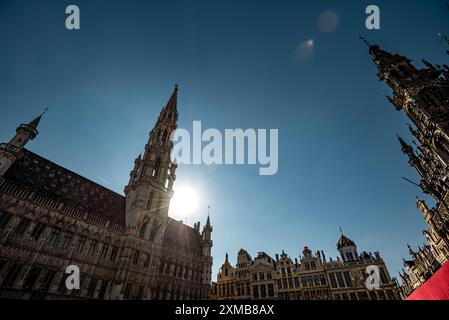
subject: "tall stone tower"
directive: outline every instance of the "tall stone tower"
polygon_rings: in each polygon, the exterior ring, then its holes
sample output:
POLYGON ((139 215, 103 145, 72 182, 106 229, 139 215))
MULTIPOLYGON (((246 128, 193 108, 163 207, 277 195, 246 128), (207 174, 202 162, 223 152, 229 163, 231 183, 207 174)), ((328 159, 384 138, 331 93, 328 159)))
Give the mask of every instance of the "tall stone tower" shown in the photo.
POLYGON ((449 186, 449 71, 448 65, 440 66, 435 66, 423 59, 424 69, 417 69, 409 58, 396 54, 392 54, 381 49, 376 45, 369 45, 369 51, 378 69, 378 77, 387 83, 393 89, 393 96, 388 98, 398 111, 404 111, 414 125, 409 125, 410 131, 419 143, 416 151, 400 137, 399 140, 403 151, 410 159, 409 163, 417 170, 422 178, 420 185, 424 192, 431 195, 438 201, 447 202, 446 196, 449 186))
POLYGON ((201 238, 202 246, 202 272, 203 276, 202 283, 202 295, 208 298, 210 294, 211 274, 211 268, 213 263, 213 259, 211 253, 211 249, 213 244, 211 236, 213 229, 210 222, 210 216, 208 216, 205 227, 204 226, 201 238))
POLYGON ((29 141, 34 139, 38 134, 38 126, 45 111, 42 114, 27 124, 21 124, 16 130, 15 136, 11 139, 9 143, 1 144, 0 147, 0 177, 2 177, 14 162, 21 155, 21 151, 23 148, 29 141))
POLYGON ((417 200, 417 206, 421 211, 428 227, 423 233, 429 243, 415 252, 408 249, 413 261, 404 261, 404 265, 408 271, 401 275, 402 281, 401 289, 404 296, 410 295, 415 289, 421 285, 449 259, 449 66, 436 66, 422 59, 425 68, 417 69, 408 58, 382 50, 379 46, 369 44, 362 38, 369 47, 369 51, 378 70, 378 76, 390 86, 393 92, 392 97, 387 97, 398 111, 403 111, 413 124, 408 124, 411 135, 415 138, 414 147, 403 139, 398 137, 403 153, 409 158, 409 164, 416 169, 421 178, 419 185, 424 193, 428 194, 435 198, 437 202, 435 208, 429 209, 423 200, 417 200))
POLYGON ((129 231, 141 229, 140 226, 153 217, 158 216, 167 216, 169 207, 170 200, 173 195, 173 184, 176 178, 175 174, 177 165, 171 161, 171 152, 173 145, 171 137, 177 126, 178 115, 177 106, 177 98, 178 88, 177 84, 168 102, 161 112, 154 128, 150 133, 143 156, 140 155, 135 161, 133 170, 131 171, 128 185, 124 189, 126 197, 126 226, 129 231))

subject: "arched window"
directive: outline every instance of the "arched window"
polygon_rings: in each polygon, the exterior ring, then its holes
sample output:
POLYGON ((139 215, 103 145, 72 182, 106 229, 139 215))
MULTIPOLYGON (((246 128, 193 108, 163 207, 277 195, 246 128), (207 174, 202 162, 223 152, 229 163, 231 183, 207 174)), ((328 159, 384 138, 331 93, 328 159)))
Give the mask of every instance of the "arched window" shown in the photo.
POLYGON ((439 134, 436 138, 434 142, 434 145, 436 149, 436 151, 440 158, 446 165, 449 164, 449 141, 445 135, 439 134))
POLYGON ((152 191, 150 191, 149 197, 147 203, 147 210, 150 210, 151 208, 153 198, 154 192, 152 191))
POLYGON ((140 237, 141 237, 143 238, 145 234, 147 227, 148 223, 146 223, 141 227, 140 232, 140 237))
POLYGON ((157 176, 157 175, 159 171, 161 161, 159 157, 156 161, 152 176, 157 176))
POLYGON ((162 140, 162 144, 166 143, 167 139, 167 138, 168 133, 166 129, 163 134, 162 140))

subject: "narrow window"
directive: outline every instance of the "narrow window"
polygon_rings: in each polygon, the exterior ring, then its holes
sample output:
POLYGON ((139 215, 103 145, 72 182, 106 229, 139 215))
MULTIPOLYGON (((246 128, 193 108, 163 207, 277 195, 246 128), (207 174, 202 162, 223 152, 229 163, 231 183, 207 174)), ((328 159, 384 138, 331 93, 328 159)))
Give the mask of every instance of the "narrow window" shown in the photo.
POLYGON ((0 215, 0 231, 3 231, 5 229, 9 222, 11 218, 11 214, 4 212, 3 211, 0 215))
POLYGON ((30 220, 26 218, 22 218, 15 230, 14 233, 15 236, 21 236, 25 233, 28 228, 30 224, 30 220))
POLYGON ((44 223, 37 223, 34 227, 31 233, 31 238, 35 240, 36 241, 38 241, 46 227, 44 223))
POLYGON ((59 238, 61 231, 59 228, 53 228, 50 233, 48 237, 48 244, 52 246, 56 245, 59 239, 59 238))
POLYGON ((114 246, 113 245, 112 250, 110 257, 110 260, 114 262, 116 259, 117 254, 118 250, 118 247, 114 246))
POLYGON ((68 232, 66 233, 65 233, 62 239, 60 247, 63 249, 67 249, 70 243, 74 233, 68 232))

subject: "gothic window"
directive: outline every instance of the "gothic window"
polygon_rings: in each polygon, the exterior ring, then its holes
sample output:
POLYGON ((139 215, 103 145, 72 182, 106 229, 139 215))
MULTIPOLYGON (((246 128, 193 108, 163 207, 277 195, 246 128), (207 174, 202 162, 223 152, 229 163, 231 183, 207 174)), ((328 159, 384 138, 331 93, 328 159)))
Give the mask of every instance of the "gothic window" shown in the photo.
POLYGON ((351 277, 348 271, 345 271, 344 273, 344 277, 346 284, 347 287, 351 287, 353 286, 351 277))
POLYGON ((284 289, 288 288, 287 281, 287 279, 285 278, 282 279, 282 284, 283 288, 286 288, 284 289))
POLYGON ((337 288, 338 287, 337 284, 335 277, 335 274, 334 273, 330 273, 329 276, 331 284, 332 289, 333 288, 337 288))
POLYGON ((162 159, 158 158, 155 163, 155 165, 152 176, 157 176, 158 174, 161 162, 161 160, 162 159))
POLYGON ((93 255, 97 242, 96 240, 92 240, 89 247, 87 254, 88 255, 90 256, 93 255))
POLYGON ((347 252, 346 255, 346 260, 349 261, 353 261, 354 259, 352 252, 347 252))
POLYGON ((4 212, 3 211, 0 215, 0 232, 4 230, 8 224, 11 218, 11 214, 4 212))
POLYGON ((167 140, 168 133, 166 129, 163 134, 162 140, 162 144, 165 144, 167 140))
POLYGON ((73 233, 71 232, 67 232, 62 239, 60 246, 63 249, 67 249, 70 243, 73 236, 73 233))
POLYGON ((293 288, 294 287, 293 284, 293 279, 292 278, 288 278, 288 282, 289 288, 293 288))
POLYGON ((387 284, 388 283, 388 279, 386 274, 384 268, 379 268, 380 273, 380 277, 383 284, 387 284))
POLYGON ((151 208, 153 198, 154 194, 154 192, 152 191, 150 191, 149 196, 147 203, 147 210, 150 210, 151 208))
POLYGON ((41 290, 47 291, 51 284, 55 275, 55 271, 51 270, 48 270, 45 275, 41 283, 41 290))
POLYGON ((102 259, 106 259, 109 247, 109 245, 105 243, 104 243, 102 247, 101 255, 100 255, 102 259))
POLYGON ((257 285, 253 287, 253 295, 255 299, 258 299, 259 297, 259 292, 258 287, 257 285))
POLYGON ((93 297, 94 296, 97 283, 97 279, 95 278, 91 278, 89 285, 87 294, 89 297, 93 297))
POLYGON ((101 285, 98 296, 99 299, 104 299, 106 291, 106 290, 108 283, 106 280, 101 280, 101 285))
POLYGON ((228 268, 225 268, 225 276, 228 276, 228 268))
POLYGON ((300 286, 299 278, 298 277, 294 277, 294 284, 296 288, 300 286))
POLYGON ((262 298, 266 298, 266 287, 265 285, 261 285, 260 287, 261 291, 261 296, 262 298))
POLYGON ((274 297, 274 287, 272 283, 271 283, 269 284, 268 285, 268 296, 270 297, 274 297))
POLYGON ((31 233, 31 238, 35 240, 36 241, 40 240, 39 239, 46 227, 44 223, 37 223, 34 227, 31 233))
POLYGON ((79 252, 82 252, 83 249, 86 241, 86 237, 82 236, 79 236, 77 240, 75 246, 75 250, 79 252))
POLYGON ((25 280, 23 288, 27 290, 32 290, 34 287, 37 279, 42 269, 38 267, 33 267, 28 273, 26 280, 25 280))
POLYGON ((118 251, 118 247, 117 246, 113 246, 112 249, 111 254, 109 259, 114 262, 116 259, 118 251))
POLYGON ((124 299, 128 299, 129 296, 131 291, 131 284, 127 283, 129 284, 126 284, 124 294, 124 299))
POLYGON ((436 139, 434 144, 436 149, 439 154, 443 159, 442 159, 447 165, 449 162, 449 141, 444 135, 440 134, 436 139))
POLYGON ((139 286, 138 294, 137 295, 137 299, 139 299, 139 300, 143 298, 143 292, 144 288, 143 286, 139 286))
POLYGON ((30 224, 30 220, 26 218, 22 218, 15 230, 14 233, 15 236, 21 236, 25 233, 28 228, 30 224))
POLYGON ((17 264, 13 264, 2 283, 2 287, 7 288, 11 288, 14 284, 18 277, 22 269, 22 266, 17 264))
POLYGON ((138 263, 139 255, 139 251, 137 250, 135 250, 133 258, 133 263, 136 264, 138 263))
POLYGON ((161 261, 159 267, 159 274, 162 274, 164 269, 165 262, 161 261))
POLYGON ((318 275, 314 275, 313 278, 314 286, 320 286, 320 282, 319 277, 318 275))
POLYGON ((338 286, 342 288, 345 287, 345 283, 344 283, 342 274, 341 272, 337 272, 336 274, 338 283, 338 286))
POLYGON ((139 235, 142 239, 144 237, 147 227, 147 223, 146 223, 140 228, 140 233, 139 235))
POLYGON ((153 224, 150 234, 149 239, 151 241, 153 241, 155 236, 158 231, 160 227, 160 224, 156 221, 154 221, 153 224))
POLYGON ((62 276, 58 285, 57 292, 61 294, 64 294, 67 288, 66 285, 66 281, 69 275, 70 274, 66 274, 64 270, 62 273, 62 276))
POLYGON ((56 245, 56 244, 58 241, 60 236, 61 230, 60 228, 52 228, 52 229, 48 237, 48 244, 51 245, 56 245))
POLYGON ((320 283, 321 285, 325 285, 327 284, 325 276, 322 274, 320 276, 320 283))

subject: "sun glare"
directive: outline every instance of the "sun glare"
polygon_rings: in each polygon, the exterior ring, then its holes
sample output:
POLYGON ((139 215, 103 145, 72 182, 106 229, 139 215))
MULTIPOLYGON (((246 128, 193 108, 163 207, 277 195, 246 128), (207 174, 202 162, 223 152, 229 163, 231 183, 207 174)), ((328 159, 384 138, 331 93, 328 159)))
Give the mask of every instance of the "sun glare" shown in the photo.
POLYGON ((191 214, 198 208, 198 204, 199 200, 197 193, 193 188, 185 186, 174 188, 174 194, 172 199, 170 203, 170 212, 175 215, 181 217, 191 214))

